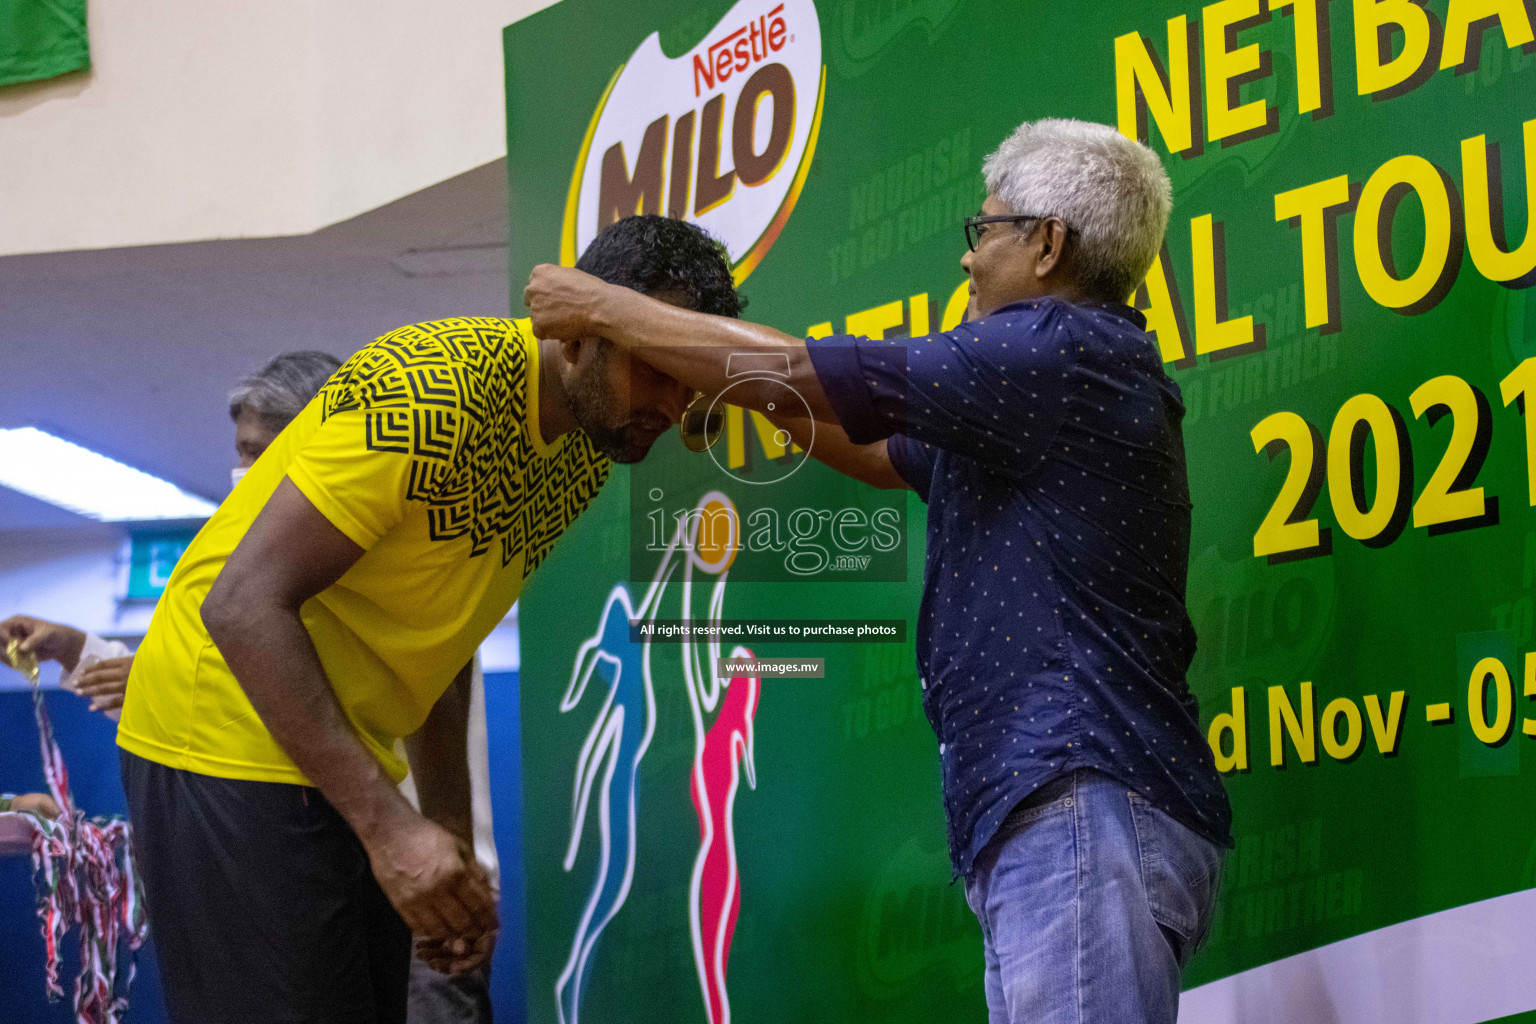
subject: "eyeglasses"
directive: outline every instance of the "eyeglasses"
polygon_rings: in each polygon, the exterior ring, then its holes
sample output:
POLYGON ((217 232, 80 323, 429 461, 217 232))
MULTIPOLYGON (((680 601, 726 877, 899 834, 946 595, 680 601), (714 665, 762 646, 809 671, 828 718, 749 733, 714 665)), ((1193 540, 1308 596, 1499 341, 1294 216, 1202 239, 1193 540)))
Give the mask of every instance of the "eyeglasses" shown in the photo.
MULTIPOLYGON (((1042 215, 989 215, 985 216, 974 216, 965 218, 963 223, 968 247, 971 252, 976 252, 982 232, 977 229, 981 226, 996 223, 1013 223, 1029 221, 1040 221, 1046 218, 1042 215)), ((1070 227, 1066 229, 1070 235, 1073 231, 1070 227)))

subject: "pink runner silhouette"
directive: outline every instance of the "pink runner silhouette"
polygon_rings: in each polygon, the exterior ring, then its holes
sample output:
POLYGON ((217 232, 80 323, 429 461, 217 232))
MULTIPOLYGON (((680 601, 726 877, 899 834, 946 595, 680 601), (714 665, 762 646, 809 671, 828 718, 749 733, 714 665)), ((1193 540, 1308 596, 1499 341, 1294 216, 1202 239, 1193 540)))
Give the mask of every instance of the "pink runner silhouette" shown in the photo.
MULTIPOLYGON (((760 695, 759 677, 735 677, 728 681, 718 715, 708 731, 694 763, 691 794, 699 820, 701 843, 693 878, 693 907, 696 955, 703 956, 699 966, 709 1024, 727 1024, 731 1017, 725 975, 740 902, 740 884, 737 866, 733 817, 734 802, 743 772, 750 787, 756 788, 753 758, 753 719, 760 695)), ((751 658, 751 652, 738 647, 731 656, 751 658)))

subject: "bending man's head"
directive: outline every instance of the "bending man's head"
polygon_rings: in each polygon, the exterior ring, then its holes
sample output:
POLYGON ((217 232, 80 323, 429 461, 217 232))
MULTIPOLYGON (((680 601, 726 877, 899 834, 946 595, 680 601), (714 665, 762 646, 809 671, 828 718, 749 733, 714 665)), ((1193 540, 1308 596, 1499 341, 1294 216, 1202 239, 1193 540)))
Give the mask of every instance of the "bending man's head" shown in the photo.
MULTIPOLYGON (((735 291, 728 258, 723 246, 693 224, 653 215, 624 218, 600 232, 577 262, 576 267, 611 284, 620 285, 683 308, 716 315, 738 316, 744 304, 735 291)), ((643 459, 658 436, 677 422, 692 396, 692 390, 631 356, 602 338, 562 343, 563 364, 559 367, 573 416, 597 449, 618 463, 633 463, 643 459)))
POLYGON ((290 421, 304 408, 340 365, 340 360, 328 353, 316 351, 298 351, 279 355, 258 370, 244 377, 229 394, 229 414, 235 424, 238 464, 241 469, 249 468, 290 421))
POLYGON ((1022 219, 978 225, 975 249, 962 257, 962 265, 971 278, 971 314, 984 316, 1011 302, 1051 295, 1074 300, 1125 302, 1143 279, 1160 249, 1171 206, 1171 184, 1157 156, 1147 147, 1106 125, 1072 120, 1046 119, 1022 124, 983 164, 988 195, 981 214, 1022 219))

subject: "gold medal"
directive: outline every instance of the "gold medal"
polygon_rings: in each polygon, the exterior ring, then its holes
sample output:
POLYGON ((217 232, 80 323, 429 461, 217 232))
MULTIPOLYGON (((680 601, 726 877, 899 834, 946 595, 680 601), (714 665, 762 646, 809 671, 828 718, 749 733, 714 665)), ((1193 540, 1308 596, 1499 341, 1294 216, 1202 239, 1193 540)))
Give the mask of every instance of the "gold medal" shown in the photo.
POLYGON ((7 642, 6 656, 11 666, 26 676, 31 684, 35 686, 39 680, 39 663, 36 655, 29 651, 21 651, 21 640, 13 638, 7 642))
POLYGON ((723 430, 724 422, 723 410, 713 408, 713 400, 700 391, 686 408, 679 422, 679 427, 683 443, 688 450, 698 453, 706 452, 717 442, 723 430))

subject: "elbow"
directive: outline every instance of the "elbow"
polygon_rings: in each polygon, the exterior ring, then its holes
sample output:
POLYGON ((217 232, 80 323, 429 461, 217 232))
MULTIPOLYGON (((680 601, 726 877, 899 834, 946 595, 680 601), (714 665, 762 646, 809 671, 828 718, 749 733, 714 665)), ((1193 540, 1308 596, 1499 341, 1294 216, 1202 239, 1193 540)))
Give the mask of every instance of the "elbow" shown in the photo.
POLYGON ((205 597, 199 609, 200 619, 207 634, 217 647, 221 645, 222 637, 234 617, 230 604, 216 583, 205 597))
POLYGON ((250 588, 230 578, 228 572, 223 572, 217 578, 205 597, 199 609, 200 617, 204 627, 214 644, 222 648, 228 638, 232 636, 240 623, 249 623, 253 616, 250 588))

